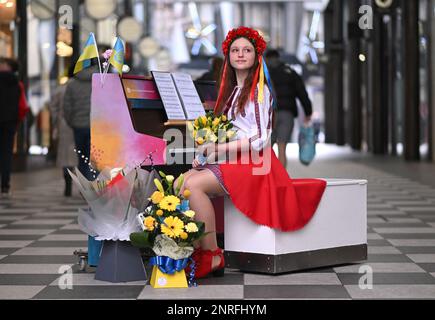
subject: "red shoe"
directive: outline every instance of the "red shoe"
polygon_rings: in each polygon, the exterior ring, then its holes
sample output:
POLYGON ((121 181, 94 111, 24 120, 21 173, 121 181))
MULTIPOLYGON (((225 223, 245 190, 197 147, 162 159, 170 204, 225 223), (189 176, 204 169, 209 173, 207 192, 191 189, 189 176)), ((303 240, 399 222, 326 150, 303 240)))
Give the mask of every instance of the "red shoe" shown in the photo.
POLYGON ((213 251, 209 250, 201 250, 201 254, 199 256, 199 260, 194 259, 196 263, 195 278, 197 279, 202 278, 206 276, 211 273, 216 277, 220 277, 224 276, 224 269, 225 263, 222 249, 219 248, 213 251), (218 266, 213 269, 212 268, 213 257, 218 256, 220 257, 220 262, 218 266))
POLYGON ((203 250, 202 249, 201 247, 197 247, 199 248, 195 248, 193 254, 192 253, 192 258, 195 260, 199 259, 199 256, 202 255, 203 250))

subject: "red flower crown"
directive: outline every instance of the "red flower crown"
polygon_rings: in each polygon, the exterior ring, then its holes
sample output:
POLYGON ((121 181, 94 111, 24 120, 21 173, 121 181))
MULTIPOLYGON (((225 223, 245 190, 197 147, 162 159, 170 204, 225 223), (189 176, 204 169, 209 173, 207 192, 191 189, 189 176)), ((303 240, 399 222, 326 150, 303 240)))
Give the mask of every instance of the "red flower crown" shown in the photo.
POLYGON ((237 28, 230 30, 227 35, 226 38, 222 44, 222 50, 225 56, 227 56, 230 47, 233 41, 239 38, 243 37, 248 39, 253 45, 256 51, 259 56, 263 55, 266 48, 266 43, 263 37, 259 33, 259 32, 251 28, 241 26, 237 28))

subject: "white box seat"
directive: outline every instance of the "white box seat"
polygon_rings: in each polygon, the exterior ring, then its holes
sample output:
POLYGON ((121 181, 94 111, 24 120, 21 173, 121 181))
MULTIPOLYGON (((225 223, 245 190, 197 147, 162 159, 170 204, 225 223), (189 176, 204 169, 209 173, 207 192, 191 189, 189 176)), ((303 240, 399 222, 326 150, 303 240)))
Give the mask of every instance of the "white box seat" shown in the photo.
MULTIPOLYGON (((274 274, 362 261, 367 259, 367 180, 331 179, 325 179, 328 183, 317 210, 309 223, 302 229, 291 232, 284 232, 255 224, 235 207, 229 198, 225 196, 224 205, 224 231, 226 267, 251 272, 269 273, 274 274)), ((294 179, 294 184, 299 180, 294 179)))

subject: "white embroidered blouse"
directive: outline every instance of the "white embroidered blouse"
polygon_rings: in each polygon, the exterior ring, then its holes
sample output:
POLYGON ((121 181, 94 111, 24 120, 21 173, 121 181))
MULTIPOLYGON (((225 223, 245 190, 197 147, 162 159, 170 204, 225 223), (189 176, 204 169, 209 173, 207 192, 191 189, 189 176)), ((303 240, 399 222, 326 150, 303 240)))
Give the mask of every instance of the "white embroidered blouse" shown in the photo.
POLYGON ((258 103, 257 95, 258 93, 258 85, 255 93, 255 97, 254 101, 249 100, 243 112, 236 114, 237 106, 237 100, 241 92, 241 87, 236 87, 227 102, 224 112, 228 118, 233 120, 234 127, 237 131, 236 139, 248 138, 252 148, 257 151, 262 150, 268 143, 271 136, 272 126, 272 96, 267 86, 264 86, 264 98, 262 103, 258 103))

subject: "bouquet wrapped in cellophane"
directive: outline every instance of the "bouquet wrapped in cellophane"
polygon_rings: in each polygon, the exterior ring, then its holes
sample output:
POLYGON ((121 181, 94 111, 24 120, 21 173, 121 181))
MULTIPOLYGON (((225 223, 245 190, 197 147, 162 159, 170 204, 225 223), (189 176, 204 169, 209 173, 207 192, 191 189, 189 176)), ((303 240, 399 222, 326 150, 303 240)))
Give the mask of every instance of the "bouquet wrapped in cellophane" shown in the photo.
MULTIPOLYGON (((154 274, 159 270, 162 274, 169 275, 174 275, 182 271, 185 282, 184 270, 192 260, 190 258, 194 250, 193 243, 202 238, 205 234, 205 226, 203 222, 194 220, 195 212, 189 208, 189 201, 190 191, 186 189, 181 196, 179 193, 184 180, 183 175, 180 176, 176 187, 174 191, 174 176, 166 175, 162 172, 159 172, 163 179, 153 179, 157 189, 150 197, 150 204, 143 212, 138 215, 138 219, 142 226, 142 232, 135 232, 130 235, 130 239, 133 245, 143 248, 150 247, 156 256, 151 258, 151 264, 155 267, 154 274)), ((158 287, 157 283, 153 282, 153 276, 150 283, 154 287, 158 287)), ((192 284, 193 278, 194 268, 192 268, 193 272, 189 280, 192 284)), ((172 285, 169 287, 178 287, 172 285)))
MULTIPOLYGON (((191 137, 194 141, 196 147, 210 143, 214 144, 219 143, 225 143, 233 140, 236 136, 236 131, 233 127, 232 120, 230 120, 224 115, 216 116, 212 111, 208 111, 205 116, 201 116, 196 119, 192 122, 188 122, 188 127, 191 137)), ((207 159, 203 155, 199 154, 198 159, 201 164, 205 163, 207 159)))
POLYGON ((233 128, 232 121, 228 119, 225 115, 216 116, 212 111, 208 111, 205 116, 201 116, 196 119, 192 122, 188 122, 188 128, 190 132, 192 138, 197 145, 202 145, 206 143, 224 143, 230 141, 235 136, 236 132, 233 128))
POLYGON ((149 172, 139 168, 134 168, 127 172, 120 168, 110 170, 105 168, 94 181, 90 181, 83 176, 77 169, 75 174, 69 171, 71 177, 89 206, 91 210, 81 210, 78 219, 78 223, 82 231, 93 237, 97 240, 114 240, 129 241, 131 233, 140 230, 140 226, 137 222, 137 214, 145 209, 148 202, 147 198, 156 190, 153 180, 157 175, 155 171, 149 172))

